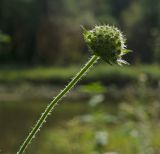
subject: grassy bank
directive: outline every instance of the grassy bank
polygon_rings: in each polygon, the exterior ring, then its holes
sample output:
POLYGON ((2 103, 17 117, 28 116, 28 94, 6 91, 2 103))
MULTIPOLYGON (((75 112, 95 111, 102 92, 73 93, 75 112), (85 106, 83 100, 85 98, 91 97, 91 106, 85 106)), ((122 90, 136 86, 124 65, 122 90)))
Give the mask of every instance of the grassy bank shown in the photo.
MULTIPOLYGON (((138 66, 120 67, 110 66, 103 64, 105 65, 98 65, 92 70, 88 74, 81 82, 81 83, 85 83, 97 81, 100 81, 105 84, 112 84, 123 85, 131 83, 136 83, 142 80, 143 81, 144 80, 148 82, 149 84, 153 85, 157 85, 159 81, 160 77, 160 75, 159 66, 155 65, 142 65, 138 66)), ((36 68, 15 69, 0 69, 0 82, 3 83, 11 83, 30 82, 37 83, 62 84, 67 83, 76 72, 78 71, 80 67, 69 67, 65 68, 55 67, 34 67, 36 68)))

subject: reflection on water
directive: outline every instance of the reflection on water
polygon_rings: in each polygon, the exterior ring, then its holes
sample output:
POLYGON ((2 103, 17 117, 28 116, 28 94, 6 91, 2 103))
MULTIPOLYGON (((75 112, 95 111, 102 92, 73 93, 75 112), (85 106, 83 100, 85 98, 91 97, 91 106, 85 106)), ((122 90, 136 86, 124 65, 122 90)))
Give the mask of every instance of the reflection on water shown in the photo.
MULTIPOLYGON (((29 131, 35 123, 36 121, 39 117, 41 113, 44 109, 47 104, 43 102, 38 102, 40 103, 34 102, 0 102, 0 149, 0 153, 7 154, 15 153, 19 145, 24 139, 29 131), (14 103, 14 106, 11 104, 14 103)), ((63 124, 63 120, 64 121, 71 119, 73 116, 85 113, 87 110, 86 106, 84 106, 84 103, 69 103, 65 102, 58 106, 54 113, 50 116, 45 127, 55 127, 63 124)), ((41 134, 42 132, 43 134, 43 128, 42 130, 41 134)))

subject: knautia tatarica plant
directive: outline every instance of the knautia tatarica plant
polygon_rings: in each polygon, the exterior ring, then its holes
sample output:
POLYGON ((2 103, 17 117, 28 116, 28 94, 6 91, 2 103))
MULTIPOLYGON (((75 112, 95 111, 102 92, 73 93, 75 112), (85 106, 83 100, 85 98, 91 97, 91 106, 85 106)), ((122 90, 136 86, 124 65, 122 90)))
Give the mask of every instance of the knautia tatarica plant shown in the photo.
POLYGON ((101 26, 96 26, 91 30, 86 30, 86 29, 82 27, 83 29, 83 33, 84 39, 89 48, 89 49, 93 54, 93 55, 89 60, 75 76, 69 83, 50 103, 46 108, 37 122, 29 134, 26 139, 20 147, 19 152, 18 150, 17 154, 22 154, 33 139, 42 126, 46 120, 47 118, 51 113, 54 108, 58 103, 75 85, 87 72, 93 65, 93 64, 97 62, 97 60, 101 58, 101 59, 105 61, 109 64, 116 64, 118 65, 127 64, 127 62, 123 60, 122 61, 122 56, 128 53, 130 51, 126 49, 126 48, 125 44, 126 40, 120 30, 113 26, 105 25, 101 26))

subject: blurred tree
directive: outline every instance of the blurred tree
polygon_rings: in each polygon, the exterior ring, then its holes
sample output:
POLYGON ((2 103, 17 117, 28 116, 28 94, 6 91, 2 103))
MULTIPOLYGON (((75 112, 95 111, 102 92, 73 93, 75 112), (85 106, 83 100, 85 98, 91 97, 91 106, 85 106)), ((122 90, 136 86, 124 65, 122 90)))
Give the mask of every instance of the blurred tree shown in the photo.
POLYGON ((97 24, 115 24, 124 30, 129 41, 129 48, 133 50, 134 60, 147 63, 152 63, 156 59, 158 62, 160 55, 159 45, 160 31, 160 0, 125 0, 121 1, 113 0, 80 0, 82 1, 74 0, 4 0, 0 0, 0 28, 4 34, 6 34, 11 37, 11 41, 8 43, 0 47, 0 63, 7 63, 9 62, 19 64, 19 63, 26 64, 62 64, 64 65, 79 62, 80 58, 86 53, 86 48, 83 42, 80 25, 84 25, 87 29, 97 24))
POLYGON ((107 1, 110 7, 111 13, 111 14, 114 18, 115 17, 118 22, 120 22, 122 12, 130 6, 132 1, 134 0, 125 0, 121 1, 113 0, 106 0, 106 3, 107 1))
POLYGON ((34 54, 34 45, 33 47, 34 41, 34 33, 37 26, 37 24, 36 24, 38 19, 35 1, 31 0, 1 0, 0 4, 2 7, 0 11, 0 22, 1 20, 0 28, 6 33, 10 35, 12 39, 11 44, 12 47, 8 56, 8 61, 12 60, 18 62, 26 62, 31 61, 32 58, 34 54))
POLYGON ((154 0, 154 2, 151 0, 139 0, 141 1, 134 0, 129 7, 125 10, 123 12, 122 16, 124 24, 125 29, 126 29, 129 40, 129 46, 133 49, 135 50, 134 56, 135 54, 135 59, 140 59, 140 61, 145 63, 149 63, 153 62, 155 57, 153 56, 155 55, 154 51, 154 47, 153 47, 155 40, 157 40, 153 35, 153 31, 159 27, 160 26, 159 23, 159 9, 160 1, 156 0, 154 0))
POLYGON ((154 60, 155 51, 154 48, 155 41, 157 41, 157 35, 155 35, 155 32, 160 32, 159 30, 160 24, 160 1, 158 0, 140 0, 142 1, 141 4, 143 7, 143 13, 144 11, 143 18, 143 22, 142 26, 145 28, 145 32, 146 36, 144 39, 144 41, 145 51, 143 51, 144 58, 141 59, 144 59, 144 62, 153 62, 154 60), (147 52, 147 54, 146 54, 146 50, 147 52))
POLYGON ((10 48, 10 46, 9 45, 11 41, 11 37, 9 35, 5 34, 0 31, 0 59, 1 63, 4 62, 5 62, 7 55, 8 57, 8 52, 10 48))
POLYGON ((144 37, 143 32, 144 34, 144 30, 141 25, 141 22, 143 18, 143 14, 141 6, 138 1, 134 1, 122 12, 121 17, 123 25, 128 41, 129 48, 130 48, 135 51, 133 52, 134 56, 134 60, 137 62, 139 62, 142 54, 141 53, 143 49, 144 44, 142 42, 143 38, 139 39, 137 38, 144 37), (141 34, 143 35, 140 35, 141 34))
POLYGON ((154 41, 153 45, 154 55, 155 61, 156 63, 160 63, 160 29, 157 28, 154 32, 153 38, 154 37, 155 38, 154 41))

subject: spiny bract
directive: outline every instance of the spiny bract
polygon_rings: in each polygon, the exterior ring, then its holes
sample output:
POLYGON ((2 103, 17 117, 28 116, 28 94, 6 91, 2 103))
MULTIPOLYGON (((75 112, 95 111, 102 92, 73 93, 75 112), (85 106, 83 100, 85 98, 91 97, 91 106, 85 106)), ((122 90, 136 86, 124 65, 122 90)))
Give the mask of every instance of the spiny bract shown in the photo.
POLYGON ((122 60, 122 56, 128 53, 130 51, 126 49, 126 45, 125 44, 126 40, 121 31, 116 28, 117 27, 106 25, 102 25, 104 26, 95 26, 95 28, 91 30, 87 30, 83 27, 84 32, 83 30, 84 39, 88 46, 91 51, 96 55, 100 57, 105 61, 110 64, 120 64, 118 65, 124 64, 128 64, 126 61, 122 60))

